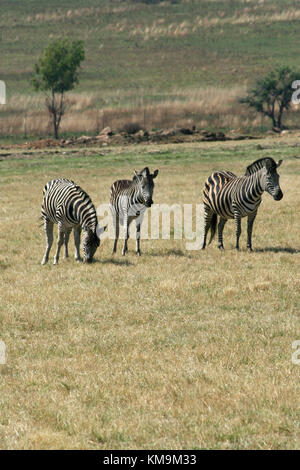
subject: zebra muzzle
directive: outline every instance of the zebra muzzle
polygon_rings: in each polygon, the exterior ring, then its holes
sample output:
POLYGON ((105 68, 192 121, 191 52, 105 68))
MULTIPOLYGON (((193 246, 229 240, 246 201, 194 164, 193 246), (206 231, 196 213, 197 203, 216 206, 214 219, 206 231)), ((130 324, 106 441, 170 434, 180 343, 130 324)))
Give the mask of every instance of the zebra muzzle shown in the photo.
POLYGON ((274 200, 278 201, 282 199, 283 198, 283 194, 281 190, 275 195, 274 196, 274 200))

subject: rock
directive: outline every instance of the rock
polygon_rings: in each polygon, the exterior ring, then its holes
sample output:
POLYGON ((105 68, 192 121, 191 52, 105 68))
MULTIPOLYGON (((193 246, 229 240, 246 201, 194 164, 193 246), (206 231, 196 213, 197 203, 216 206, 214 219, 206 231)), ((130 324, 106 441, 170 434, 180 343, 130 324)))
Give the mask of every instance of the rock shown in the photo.
POLYGON ((90 142, 93 138, 92 137, 83 135, 84 136, 82 136, 78 138, 77 138, 76 142, 79 143, 86 143, 90 142))
POLYGON ((106 128, 105 126, 104 130, 103 128, 99 135, 101 136, 102 135, 109 136, 113 135, 111 128, 107 126, 106 128))
POLYGON ((226 140, 225 134, 222 132, 217 132, 216 135, 216 139, 220 141, 222 141, 226 140))
POLYGON ((191 135, 193 134, 193 130, 188 128, 181 128, 180 131, 182 134, 187 135, 191 135))
POLYGON ((208 141, 214 141, 218 139, 215 137, 217 137, 215 133, 208 131, 202 131, 201 134, 203 136, 203 140, 208 141))
POLYGON ((173 129, 167 129, 163 131, 162 131, 161 135, 164 136, 168 137, 173 136, 176 134, 175 130, 173 129))
POLYGON ((107 135, 99 135, 96 137, 96 141, 98 141, 102 143, 106 142, 106 144, 109 140, 109 136, 107 135))

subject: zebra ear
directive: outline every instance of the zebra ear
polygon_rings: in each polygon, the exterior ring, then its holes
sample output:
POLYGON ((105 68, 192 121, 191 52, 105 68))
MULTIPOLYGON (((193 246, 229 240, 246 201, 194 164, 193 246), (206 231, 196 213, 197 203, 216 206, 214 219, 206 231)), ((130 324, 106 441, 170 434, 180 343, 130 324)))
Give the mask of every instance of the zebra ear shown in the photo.
POLYGON ((278 161, 276 165, 277 167, 277 168, 281 165, 283 160, 282 159, 278 161))
POLYGON ((136 177, 139 182, 142 175, 140 174, 135 170, 134 169, 135 177, 136 177))
POLYGON ((156 178, 159 172, 159 171, 157 168, 154 172, 152 177, 153 179, 156 178))
POLYGON ((150 174, 149 168, 147 167, 146 167, 141 171, 141 175, 144 177, 148 177, 150 174))

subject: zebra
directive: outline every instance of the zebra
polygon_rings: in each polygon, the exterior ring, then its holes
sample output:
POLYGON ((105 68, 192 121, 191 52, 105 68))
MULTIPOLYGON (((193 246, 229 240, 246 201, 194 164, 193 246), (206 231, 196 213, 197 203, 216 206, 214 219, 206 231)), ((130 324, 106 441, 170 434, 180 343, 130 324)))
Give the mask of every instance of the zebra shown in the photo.
POLYGON ((221 250, 224 250, 223 241, 223 229, 228 219, 234 219, 236 226, 236 249, 239 250, 239 240, 241 233, 241 218, 247 216, 247 249, 252 252, 252 230, 257 211, 262 199, 262 194, 265 190, 277 201, 281 200, 283 196, 282 190, 279 185, 279 176, 276 169, 281 165, 282 159, 276 163, 272 158, 267 157, 257 160, 247 167, 246 171, 244 176, 239 177, 228 171, 219 171, 212 174, 207 180, 203 191, 204 197, 203 201, 204 205, 204 234, 203 243, 201 248, 205 249, 208 230, 211 229, 210 244, 215 235, 217 223, 217 217, 220 217, 218 228, 218 245, 221 250))
POLYGON ((84 262, 91 262, 98 246, 100 245, 100 236, 107 227, 99 228, 95 208, 88 194, 80 187, 71 180, 63 178, 49 181, 45 186, 43 192, 42 211, 42 216, 47 242, 46 249, 41 265, 48 263, 49 255, 53 241, 53 229, 54 223, 58 223, 58 235, 57 250, 54 257, 54 265, 58 264, 60 248, 64 243, 64 257, 68 258, 68 244, 70 233, 74 227, 75 259, 80 261, 80 240, 81 230, 85 231, 82 245, 84 262))
POLYGON ((136 252, 139 257, 141 255, 140 244, 140 236, 141 226, 146 209, 153 204, 153 200, 154 180, 158 174, 158 170, 155 170, 153 174, 150 174, 149 168, 145 167, 139 174, 134 170, 135 175, 132 180, 119 180, 113 183, 111 187, 110 206, 111 213, 113 218, 113 222, 115 234, 113 253, 116 253, 119 234, 119 224, 123 225, 124 231, 124 243, 122 253, 123 257, 128 250, 127 246, 127 242, 129 235, 129 227, 132 220, 136 220, 136 252))

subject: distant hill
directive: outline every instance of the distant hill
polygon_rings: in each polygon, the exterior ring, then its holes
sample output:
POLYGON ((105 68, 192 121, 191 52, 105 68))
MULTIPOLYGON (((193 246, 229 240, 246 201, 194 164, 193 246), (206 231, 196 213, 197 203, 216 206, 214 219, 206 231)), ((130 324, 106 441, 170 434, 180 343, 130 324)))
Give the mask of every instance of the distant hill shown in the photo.
MULTIPOLYGON (((249 0, 197 1, 191 0, 153 1, 64 0, 63 4, 57 0, 1 0, 1 13, 0 17, 1 43, 0 79, 6 81, 8 97, 34 95, 29 83, 33 66, 44 48, 52 39, 67 36, 72 39, 79 38, 85 40, 86 58, 80 76, 80 85, 75 90, 77 94, 94 94, 93 103, 96 107, 139 106, 141 100, 147 104, 178 100, 186 101, 188 95, 201 88, 218 89, 241 88, 274 65, 288 65, 296 68, 299 61, 299 42, 300 8, 294 0, 249 0)), ((14 114, 17 108, 11 107, 10 112, 14 114)))

